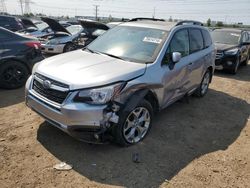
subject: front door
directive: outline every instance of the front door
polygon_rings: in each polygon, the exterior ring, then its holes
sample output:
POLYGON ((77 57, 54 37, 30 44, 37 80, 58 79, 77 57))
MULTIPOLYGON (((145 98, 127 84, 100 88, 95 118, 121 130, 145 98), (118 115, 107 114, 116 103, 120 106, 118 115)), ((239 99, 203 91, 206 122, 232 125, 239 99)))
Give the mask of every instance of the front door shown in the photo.
POLYGON ((163 107, 165 107, 171 103, 177 100, 184 95, 185 95, 189 88, 189 73, 190 75, 189 68, 189 62, 190 64, 189 57, 189 40, 188 31, 187 29, 183 29, 176 32, 171 40, 170 44, 166 52, 165 57, 163 60, 162 65, 163 63, 162 69, 164 69, 164 76, 162 80, 164 87, 163 107), (174 52, 178 52, 182 54, 182 57, 180 61, 176 63, 172 63, 172 53, 174 52))

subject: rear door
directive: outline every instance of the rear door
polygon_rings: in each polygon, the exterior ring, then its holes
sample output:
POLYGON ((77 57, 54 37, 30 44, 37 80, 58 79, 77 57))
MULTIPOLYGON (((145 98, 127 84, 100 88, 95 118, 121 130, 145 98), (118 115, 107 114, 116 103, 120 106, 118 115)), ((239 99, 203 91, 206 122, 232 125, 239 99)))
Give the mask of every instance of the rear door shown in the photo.
POLYGON ((197 87, 201 82, 203 76, 205 61, 206 55, 208 55, 204 50, 204 42, 202 33, 201 29, 195 28, 190 28, 189 31, 189 35, 190 51, 188 67, 189 75, 189 81, 188 85, 189 91, 191 91, 197 88, 197 87))
POLYGON ((7 36, 6 36, 4 31, 1 29, 0 30, 0 59, 2 59, 2 56, 3 58, 5 52, 6 52, 5 44, 4 43, 6 40, 7 36))
POLYGON ((4 58, 8 56, 15 56, 18 50, 16 49, 22 50, 24 49, 20 49, 20 45, 18 45, 18 38, 15 36, 17 35, 6 30, 1 30, 0 28, 0 36, 1 43, 0 41, 1 50, 0 50, 2 58, 4 58))

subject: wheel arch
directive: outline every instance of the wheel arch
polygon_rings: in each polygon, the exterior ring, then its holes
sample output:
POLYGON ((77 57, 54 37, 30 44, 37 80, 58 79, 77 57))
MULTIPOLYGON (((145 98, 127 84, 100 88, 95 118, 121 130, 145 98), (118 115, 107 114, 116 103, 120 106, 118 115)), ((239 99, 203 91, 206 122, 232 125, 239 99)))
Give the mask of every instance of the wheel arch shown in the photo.
POLYGON ((135 91, 134 93, 130 95, 124 104, 125 104, 125 106, 123 110, 127 111, 131 111, 134 107, 135 108, 138 103, 143 99, 147 100, 151 105, 155 113, 159 111, 159 103, 156 94, 151 90, 147 88, 146 88, 135 91))

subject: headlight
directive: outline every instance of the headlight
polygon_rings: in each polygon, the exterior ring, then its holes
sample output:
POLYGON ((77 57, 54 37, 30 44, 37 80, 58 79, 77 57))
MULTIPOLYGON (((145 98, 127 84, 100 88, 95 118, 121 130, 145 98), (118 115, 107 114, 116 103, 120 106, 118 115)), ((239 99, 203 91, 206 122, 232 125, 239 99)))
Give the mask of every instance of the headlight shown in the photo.
POLYGON ((228 50, 224 52, 226 55, 236 55, 238 53, 238 49, 236 48, 234 49, 228 50))
POLYGON ((59 44, 59 40, 53 39, 47 42, 49 43, 47 44, 51 45, 55 45, 59 44))
POLYGON ((125 82, 122 82, 117 84, 105 87, 92 89, 83 90, 79 91, 75 98, 74 99, 75 102, 81 102, 93 104, 106 104, 118 95, 119 95, 121 91, 124 87, 125 86, 125 82))

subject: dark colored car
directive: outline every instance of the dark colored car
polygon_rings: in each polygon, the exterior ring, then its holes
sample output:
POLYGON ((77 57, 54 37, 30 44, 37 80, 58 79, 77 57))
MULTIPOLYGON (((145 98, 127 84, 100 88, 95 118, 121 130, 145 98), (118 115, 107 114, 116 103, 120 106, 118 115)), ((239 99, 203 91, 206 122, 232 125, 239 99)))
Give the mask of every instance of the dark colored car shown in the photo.
POLYGON ((15 32, 21 30, 25 29, 24 28, 24 25, 23 25, 21 20, 15 17, 2 15, 0 17, 0 27, 2 27, 15 32))
POLYGON ((238 68, 241 64, 243 65, 247 65, 249 58, 250 51, 249 46, 249 34, 245 31, 238 29, 216 29, 211 32, 211 35, 215 44, 217 51, 215 64, 217 70, 227 70, 231 73, 236 75, 238 68))
POLYGON ((0 28, 0 88, 13 89, 22 87, 25 83, 29 75, 31 74, 34 63, 41 61, 43 58, 40 47, 41 45, 37 39, 33 38, 24 37, 1 27, 0 28))

